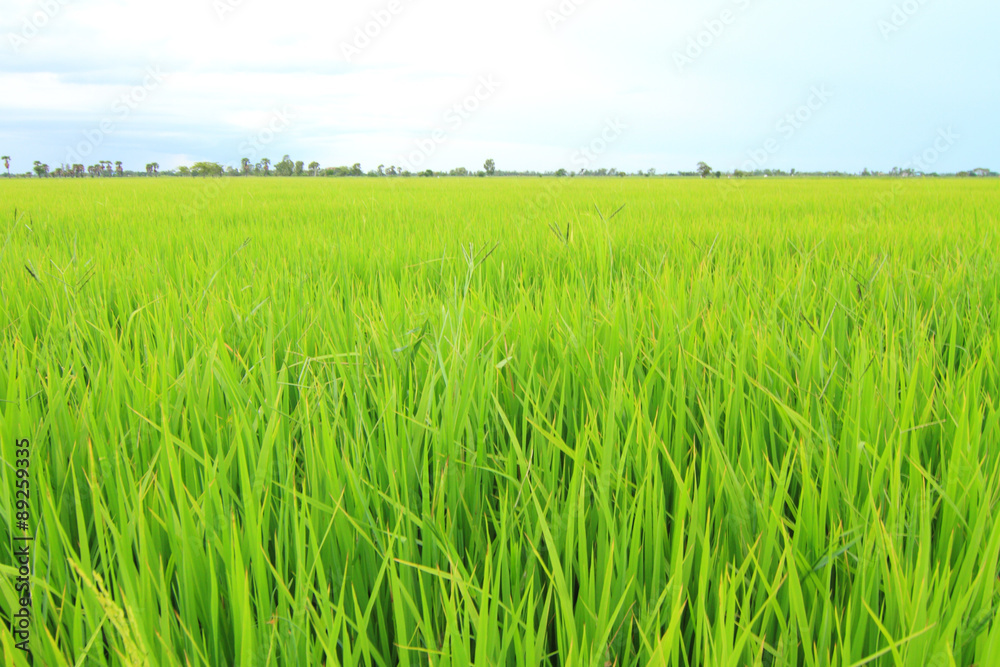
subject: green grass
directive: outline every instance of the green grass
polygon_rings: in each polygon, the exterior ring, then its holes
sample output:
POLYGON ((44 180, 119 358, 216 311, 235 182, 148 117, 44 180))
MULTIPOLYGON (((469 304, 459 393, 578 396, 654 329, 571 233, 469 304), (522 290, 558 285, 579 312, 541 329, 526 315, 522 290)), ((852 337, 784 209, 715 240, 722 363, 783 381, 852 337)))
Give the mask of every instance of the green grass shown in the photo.
MULTIPOLYGON (((0 182, 0 614, 16 608, 12 564, 16 438, 31 439, 34 617, 31 643, 36 665, 494 665, 1000 665, 1000 521, 1000 274, 997 181, 394 179, 164 179, 0 182)), ((0 638, 5 664, 26 665, 4 621, 0 638)))

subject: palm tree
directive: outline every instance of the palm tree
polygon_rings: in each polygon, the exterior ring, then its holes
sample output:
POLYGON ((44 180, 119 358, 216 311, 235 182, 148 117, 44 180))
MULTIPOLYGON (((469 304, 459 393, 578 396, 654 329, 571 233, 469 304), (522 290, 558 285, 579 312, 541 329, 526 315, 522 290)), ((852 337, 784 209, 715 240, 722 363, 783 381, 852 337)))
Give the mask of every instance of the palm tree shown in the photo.
POLYGON ((309 164, 309 168, 312 172, 314 177, 318 175, 318 169, 320 166, 319 162, 314 161, 309 164))
POLYGON ((159 164, 156 162, 151 163, 151 164, 154 176, 158 176, 159 164))
POLYGON ((269 175, 269 167, 271 163, 270 159, 265 157, 266 158, 262 158, 261 163, 263 167, 264 173, 265 176, 269 175))
POLYGON ((0 157, 4 162, 7 173, 7 177, 10 178, 10 171, 9 167, 10 161, 10 156, 4 156, 0 157))
POLYGON ((145 167, 147 175, 148 176, 152 176, 152 165, 151 163, 147 163, 145 167))
POLYGON ((244 157, 241 161, 242 172, 244 176, 249 176, 251 169, 251 162, 249 158, 244 157))
POLYGON ((115 171, 117 176, 121 177, 122 175, 123 177, 123 169, 122 162, 120 161, 116 161, 115 163, 116 167, 115 171))

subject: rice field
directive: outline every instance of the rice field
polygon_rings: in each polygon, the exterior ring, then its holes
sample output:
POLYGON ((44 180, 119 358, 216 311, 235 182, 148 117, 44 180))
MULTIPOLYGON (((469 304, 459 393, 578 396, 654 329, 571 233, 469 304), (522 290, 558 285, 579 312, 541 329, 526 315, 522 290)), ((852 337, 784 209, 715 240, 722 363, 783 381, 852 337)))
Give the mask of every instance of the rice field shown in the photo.
POLYGON ((31 442, 32 652, 35 665, 370 665, 462 665, 987 666, 1000 664, 1000 521, 1000 226, 1000 191, 996 180, 366 179, 108 179, 0 182, 0 650, 6 665, 28 665, 9 626, 20 595, 15 588, 15 449, 22 438, 31 442))

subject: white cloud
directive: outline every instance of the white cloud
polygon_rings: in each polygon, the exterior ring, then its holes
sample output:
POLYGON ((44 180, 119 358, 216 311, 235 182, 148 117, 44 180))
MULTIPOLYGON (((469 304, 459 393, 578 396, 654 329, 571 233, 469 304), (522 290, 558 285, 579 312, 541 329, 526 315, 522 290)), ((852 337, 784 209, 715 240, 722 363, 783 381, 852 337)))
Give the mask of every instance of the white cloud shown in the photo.
POLYGON ((998 6, 981 1, 949 6, 930 3, 887 44, 875 23, 893 10, 893 2, 794 3, 790 0, 716 0, 703 4, 646 0, 510 0, 501 4, 455 0, 375 0, 338 4, 313 0, 179 0, 169 3, 139 3, 120 0, 0 0, 0 138, 20 170, 37 158, 57 164, 67 148, 111 113, 116 100, 142 81, 147 67, 159 67, 170 76, 106 137, 102 150, 135 164, 200 159, 236 162, 242 141, 265 126, 275 109, 294 107, 297 120, 273 142, 275 156, 285 153, 326 164, 390 164, 445 121, 449 109, 488 75, 503 84, 427 161, 431 167, 478 166, 489 155, 504 167, 569 168, 568 157, 611 117, 628 118, 630 129, 596 166, 669 170, 686 169, 702 158, 727 169, 771 132, 777 119, 816 83, 829 83, 842 93, 812 136, 805 129, 782 155, 831 168, 884 167, 942 122, 964 123, 970 142, 948 154, 949 168, 966 168, 958 160, 997 164, 997 131, 985 116, 997 103, 996 68, 970 71, 969 62, 996 60, 988 27, 1000 18, 998 6), (727 9, 737 18, 690 67, 679 73, 671 56, 727 9), (368 43, 348 61, 342 49, 368 27, 368 43), (57 7, 27 40, 24 29, 46 9, 57 7), (554 27, 545 12, 574 8, 554 27), (24 42, 13 49, 11 34, 24 42))

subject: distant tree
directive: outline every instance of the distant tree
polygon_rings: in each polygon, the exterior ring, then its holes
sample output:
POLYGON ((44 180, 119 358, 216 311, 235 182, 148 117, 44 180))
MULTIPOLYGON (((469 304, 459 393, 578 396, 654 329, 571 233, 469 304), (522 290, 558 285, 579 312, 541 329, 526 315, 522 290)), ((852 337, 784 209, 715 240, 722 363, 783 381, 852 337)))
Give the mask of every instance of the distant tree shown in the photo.
POLYGON ((281 161, 273 165, 276 176, 285 176, 283 177, 293 176, 294 164, 289 155, 284 155, 281 161))
POLYGON ((37 177, 41 178, 47 173, 48 169, 47 165, 43 165, 40 161, 36 160, 33 164, 33 170, 37 176, 37 177))
POLYGON ((487 175, 492 176, 494 175, 496 169, 495 162, 492 158, 485 160, 484 167, 485 171, 487 175))
POLYGON ((704 162, 699 162, 696 169, 703 179, 710 175, 713 171, 711 167, 704 162))
POLYGON ((152 164, 148 162, 145 166, 145 171, 146 169, 147 176, 151 177, 152 175, 152 164))
POLYGON ((244 157, 241 161, 241 166, 242 172, 244 176, 249 176, 251 169, 251 162, 249 158, 244 157))
POLYGON ((384 176, 385 174, 384 166, 385 165, 381 164, 377 166, 377 172, 378 176, 384 176))
POLYGON ((567 176, 567 170, 563 168, 559 168, 555 173, 555 177, 563 177, 567 176))
POLYGON ((717 171, 714 172, 714 176, 717 178, 721 178, 721 172, 717 170, 717 171))
POLYGON ((193 174, 190 168, 186 166, 180 166, 177 171, 179 175, 184 176, 189 176, 193 174))
POLYGON ((263 170, 264 176, 268 176, 270 173, 269 169, 271 162, 268 158, 262 158, 261 163, 263 170))
POLYGON ((116 161, 115 164, 115 171, 116 175, 120 177, 124 175, 124 171, 123 169, 122 162, 120 161, 116 161))
POLYGON ((7 177, 10 178, 10 156, 4 156, 0 157, 4 162, 7 174, 7 177))
POLYGON ((350 170, 350 176, 362 176, 363 172, 360 163, 354 163, 350 170))
POLYGON ((194 164, 191 168, 191 175, 196 176, 209 177, 207 176, 220 177, 224 172, 223 167, 217 163, 213 162, 208 162, 202 161, 194 164))
POLYGON ((433 177, 434 175, 433 171, 430 169, 428 169, 424 171, 419 173, 419 176, 424 177, 433 177))
POLYGON ((646 176, 651 177, 655 176, 656 174, 656 170, 655 168, 651 168, 647 170, 646 175, 646 176))
POLYGON ((156 162, 152 162, 153 175, 155 176, 159 175, 158 174, 160 165, 156 162))
POLYGON ((452 169, 449 173, 450 176, 463 177, 470 175, 468 171, 465 167, 457 167, 459 168, 452 169))
POLYGON ((294 165, 294 176, 302 176, 304 172, 304 161, 296 161, 294 165))
POLYGON ((320 165, 318 162, 314 161, 308 165, 309 170, 311 171, 314 177, 318 175, 318 172, 320 165))

